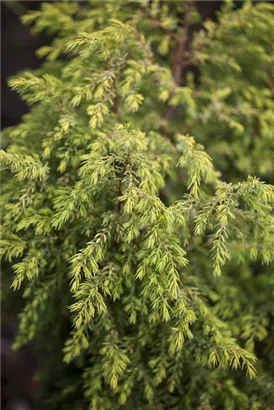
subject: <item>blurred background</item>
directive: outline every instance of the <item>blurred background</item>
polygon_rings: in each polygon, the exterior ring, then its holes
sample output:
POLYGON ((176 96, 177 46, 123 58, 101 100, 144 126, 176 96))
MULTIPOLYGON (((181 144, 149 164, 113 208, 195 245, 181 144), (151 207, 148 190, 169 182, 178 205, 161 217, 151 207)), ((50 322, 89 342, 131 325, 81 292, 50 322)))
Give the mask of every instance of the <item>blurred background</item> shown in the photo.
MULTIPOLYGON (((48 40, 40 37, 35 38, 31 36, 28 28, 23 26, 20 21, 20 15, 25 13, 29 9, 38 9, 41 2, 37 1, 22 1, 18 2, 6 1, 1 1, 1 112, 1 129, 14 125, 19 123, 23 114, 27 112, 27 107, 14 92, 10 91, 7 85, 7 79, 21 70, 27 68, 33 69, 38 68, 40 64, 35 54, 35 50, 48 40)), ((33 376, 36 365, 34 352, 31 346, 16 352, 12 351, 11 344, 15 334, 17 326, 16 314, 20 306, 20 299, 17 295, 8 302, 3 302, 1 314, 1 410, 34 410, 33 399, 35 392, 35 384, 33 376)))
POLYGON ((9 1, 1 1, 1 67, 2 71, 1 82, 1 99, 2 103, 1 112, 1 125, 2 129, 8 126, 14 125, 20 122, 21 117, 28 109, 16 94, 10 91, 7 85, 7 79, 19 71, 26 68, 34 69, 39 67, 40 63, 35 54, 35 50, 44 43, 46 39, 31 36, 29 29, 21 24, 20 20, 20 16, 29 10, 39 9, 41 1, 21 1, 17 2, 9 1))

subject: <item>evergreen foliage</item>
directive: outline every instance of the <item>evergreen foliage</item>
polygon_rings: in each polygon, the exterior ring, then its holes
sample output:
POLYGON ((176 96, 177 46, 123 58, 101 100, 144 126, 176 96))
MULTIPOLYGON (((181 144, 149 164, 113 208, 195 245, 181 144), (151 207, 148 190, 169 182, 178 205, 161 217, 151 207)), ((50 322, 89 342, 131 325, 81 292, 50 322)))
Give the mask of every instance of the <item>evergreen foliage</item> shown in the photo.
POLYGON ((25 302, 14 347, 19 348, 33 339, 44 353, 38 375, 44 409, 96 410, 121 409, 181 409, 272 410, 274 406, 274 279, 273 275, 274 223, 273 149, 274 145, 274 71, 274 8, 272 4, 244 2, 236 10, 232 2, 225 2, 215 22, 207 20, 198 31, 199 15, 194 2, 165 1, 113 2, 92 1, 88 3, 74 2, 44 2, 40 11, 30 12, 22 18, 36 34, 45 31, 54 36, 52 44, 37 51, 45 60, 40 70, 22 73, 9 81, 10 85, 31 107, 20 125, 3 131, 1 152, 2 174, 2 230, 3 282, 15 290, 22 289, 25 302), (12 264, 14 274, 8 274, 12 264))

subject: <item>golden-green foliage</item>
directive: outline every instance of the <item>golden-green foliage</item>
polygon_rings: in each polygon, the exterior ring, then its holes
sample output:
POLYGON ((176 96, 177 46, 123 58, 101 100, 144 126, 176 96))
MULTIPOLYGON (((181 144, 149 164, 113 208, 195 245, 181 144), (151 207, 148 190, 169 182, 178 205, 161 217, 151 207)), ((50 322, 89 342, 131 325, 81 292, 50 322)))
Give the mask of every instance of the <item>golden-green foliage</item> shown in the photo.
POLYGON ((22 20, 36 33, 44 31, 55 35, 52 44, 37 51, 45 60, 40 70, 24 73, 10 80, 10 86, 32 107, 19 126, 4 131, 1 161, 3 169, 2 230, 3 281, 16 290, 24 288, 25 307, 20 314, 20 326, 14 346, 18 348, 31 340, 43 346, 46 357, 40 369, 44 408, 79 410, 138 409, 180 409, 273 410, 274 404, 273 261, 274 240, 273 133, 273 77, 274 9, 271 4, 246 2, 234 10, 232 2, 225 2, 216 22, 208 21, 190 39, 189 30, 200 19, 194 3, 177 1, 103 2, 92 1, 88 4, 75 2, 43 3, 40 11, 28 13, 22 20), (13 278, 5 271, 7 265, 13 267, 13 278), (199 80, 192 78, 195 69, 199 70, 199 80))

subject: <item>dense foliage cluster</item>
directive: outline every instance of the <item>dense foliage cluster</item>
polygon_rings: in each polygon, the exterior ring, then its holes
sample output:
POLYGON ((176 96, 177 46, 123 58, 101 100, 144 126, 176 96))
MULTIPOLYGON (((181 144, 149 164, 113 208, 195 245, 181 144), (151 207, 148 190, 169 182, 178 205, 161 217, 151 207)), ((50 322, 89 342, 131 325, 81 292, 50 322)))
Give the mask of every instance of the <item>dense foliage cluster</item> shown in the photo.
POLYGON ((274 8, 272 4, 246 2, 235 8, 232 2, 224 2, 216 21, 201 22, 194 2, 167 1, 113 2, 86 2, 45 2, 40 11, 30 12, 22 18, 36 34, 45 31, 53 36, 52 44, 37 51, 44 60, 41 70, 23 73, 10 81, 10 85, 32 107, 20 125, 4 131, 2 139, 2 227, 3 283, 15 290, 22 289, 26 304, 20 315, 20 326, 14 346, 19 348, 33 339, 43 353, 39 374, 44 409, 96 410, 133 409, 143 410, 180 409, 272 410, 274 406, 274 309, 273 244, 274 222, 273 152, 274 144, 274 8))

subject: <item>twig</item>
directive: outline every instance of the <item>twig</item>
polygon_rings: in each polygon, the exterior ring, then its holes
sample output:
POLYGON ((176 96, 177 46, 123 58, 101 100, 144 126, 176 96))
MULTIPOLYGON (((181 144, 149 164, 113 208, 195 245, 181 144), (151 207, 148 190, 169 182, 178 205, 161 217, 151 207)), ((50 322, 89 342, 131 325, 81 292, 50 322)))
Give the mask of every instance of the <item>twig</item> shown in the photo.
POLYGON ((154 24, 159 27, 164 31, 170 35, 172 39, 173 38, 176 38, 176 34, 170 29, 167 27, 163 25, 162 21, 152 16, 150 13, 146 12, 145 11, 145 16, 149 18, 153 24, 154 24))
POLYGON ((128 166, 130 157, 130 150, 129 150, 126 158, 124 164, 121 174, 121 176, 117 189, 117 200, 118 198, 117 209, 117 210, 120 215, 122 208, 122 204, 123 203, 119 202, 119 197, 122 196, 123 193, 122 190, 123 181, 127 166, 128 166))
POLYGON ((178 45, 175 56, 174 75, 174 79, 175 83, 179 86, 181 83, 182 76, 185 65, 188 61, 185 58, 185 52, 186 52, 189 35, 190 21, 190 13, 191 9, 189 1, 185 2, 185 13, 183 23, 183 29, 182 34, 179 38, 178 43, 178 45))
MULTIPOLYGON (((188 58, 186 58, 186 53, 188 44, 189 36, 190 20, 190 16, 191 6, 189 1, 185 1, 185 12, 183 22, 183 29, 181 35, 179 36, 177 49, 175 53, 173 73, 173 78, 176 85, 179 86, 181 85, 182 78, 184 71, 187 67, 191 65, 192 61, 188 58)), ((174 107, 169 107, 162 119, 165 121, 170 121, 174 114, 174 107)))

